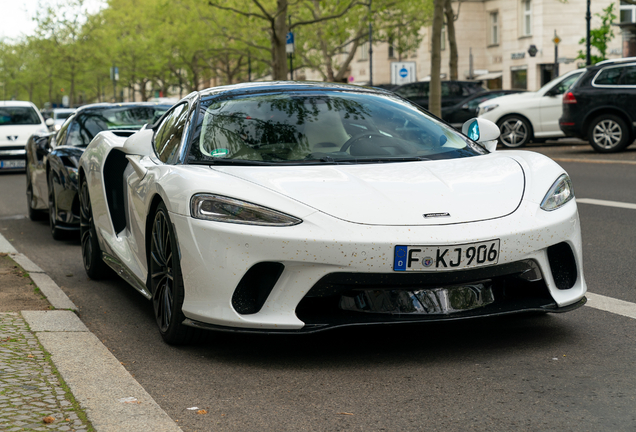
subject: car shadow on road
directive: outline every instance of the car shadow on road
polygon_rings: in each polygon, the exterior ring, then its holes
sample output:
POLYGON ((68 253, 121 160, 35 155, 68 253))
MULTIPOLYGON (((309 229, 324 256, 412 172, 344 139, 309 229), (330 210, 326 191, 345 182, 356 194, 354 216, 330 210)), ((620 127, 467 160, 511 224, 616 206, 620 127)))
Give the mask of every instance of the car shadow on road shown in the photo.
POLYGON ((418 363, 445 361, 449 362, 460 361, 471 355, 496 356, 503 351, 513 351, 530 354, 538 348, 553 344, 571 343, 578 338, 576 331, 563 316, 547 315, 519 315, 479 319, 459 322, 433 323, 410 325, 371 326, 336 329, 315 334, 297 335, 262 335, 209 332, 204 341, 194 346, 182 348, 214 361, 225 362, 247 366, 274 368, 286 368, 300 364, 303 368, 348 367, 354 364, 403 364, 416 358, 418 363))

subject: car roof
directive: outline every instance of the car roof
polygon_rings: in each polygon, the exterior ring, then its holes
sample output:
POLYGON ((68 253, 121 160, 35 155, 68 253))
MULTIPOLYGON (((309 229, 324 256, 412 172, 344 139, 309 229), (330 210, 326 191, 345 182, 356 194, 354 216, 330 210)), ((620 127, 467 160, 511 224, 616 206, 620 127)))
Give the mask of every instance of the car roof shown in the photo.
MULTIPOLYGON (((267 82, 256 82, 244 83, 215 87, 199 91, 200 97, 205 98, 222 94, 240 94, 248 92, 250 93, 296 91, 320 90, 343 91, 373 93, 387 95, 393 95, 392 92, 382 89, 377 88, 337 83, 304 81, 271 81, 267 82)), ((189 94, 186 98, 190 97, 189 94)))
POLYGON ((98 110, 115 108, 122 107, 161 107, 170 108, 173 104, 168 104, 156 102, 125 102, 121 103, 98 103, 86 105, 79 107, 75 112, 78 114, 85 111, 94 110, 98 110))
POLYGON ((18 101, 11 100, 7 101, 0 101, 0 105, 5 106, 24 107, 26 106, 31 107, 35 107, 35 106, 32 102, 28 101, 18 101))

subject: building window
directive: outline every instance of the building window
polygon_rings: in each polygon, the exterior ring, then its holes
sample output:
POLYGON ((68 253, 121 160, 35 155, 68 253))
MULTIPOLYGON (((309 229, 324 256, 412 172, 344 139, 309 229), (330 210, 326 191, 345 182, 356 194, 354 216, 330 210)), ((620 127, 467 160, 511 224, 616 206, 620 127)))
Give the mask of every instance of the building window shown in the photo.
POLYGON ((489 41, 491 45, 495 45, 499 44, 499 39, 498 16, 498 12, 491 12, 490 15, 490 41, 489 41))
POLYGON ((368 60, 369 58, 369 42, 365 42, 360 45, 359 50, 359 60, 368 60))
POLYGON ((625 1, 626 0, 621 0, 620 5, 620 23, 632 23, 636 22, 636 5, 630 4, 625 1))
POLYGON ((528 36, 532 34, 532 5, 531 0, 523 0, 522 4, 523 20, 523 36, 528 36))
POLYGON ((522 66, 520 67, 515 67, 511 68, 511 89, 527 90, 527 66, 522 66))
POLYGON ((393 45, 394 39, 393 41, 393 37, 389 37, 388 44, 388 57, 391 58, 395 58, 395 50, 393 45))

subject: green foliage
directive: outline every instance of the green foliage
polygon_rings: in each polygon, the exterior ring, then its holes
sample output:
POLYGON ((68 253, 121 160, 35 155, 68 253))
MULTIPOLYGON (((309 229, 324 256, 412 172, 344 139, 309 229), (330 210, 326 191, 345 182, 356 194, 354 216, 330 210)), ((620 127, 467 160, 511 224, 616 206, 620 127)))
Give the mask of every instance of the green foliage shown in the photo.
POLYGON ((369 19, 372 19, 374 42, 391 42, 398 57, 416 48, 421 42, 420 29, 431 21, 432 0, 373 0, 372 14, 364 0, 219 0, 217 7, 210 6, 217 0, 106 0, 105 7, 97 13, 89 14, 83 0, 64 0, 54 7, 42 8, 36 18, 38 26, 35 36, 0 42, 0 97, 31 100, 42 108, 46 104, 61 105, 63 96, 69 96, 71 107, 85 103, 119 100, 122 89, 133 90, 138 99, 146 100, 161 93, 182 96, 194 90, 212 85, 229 84, 248 80, 248 62, 252 80, 269 76, 275 71, 280 75, 282 68, 274 68, 282 56, 272 54, 289 28, 287 15, 291 16, 291 27, 296 37, 295 68, 304 67, 319 71, 325 80, 341 81, 347 78, 350 63, 359 45, 368 39, 369 19), (114 89, 109 70, 114 66, 119 68, 119 80, 114 89))
MULTIPOLYGON (((615 37, 612 26, 617 17, 614 13, 615 4, 611 3, 608 7, 604 9, 602 14, 596 13, 595 16, 601 19, 602 24, 599 28, 590 30, 590 45, 598 51, 599 55, 591 54, 591 64, 595 64, 599 62, 607 59, 607 54, 608 44, 615 37)), ((579 50, 577 59, 586 59, 586 52, 583 50, 579 50)), ((586 45, 586 38, 582 38, 579 42, 580 45, 586 45)))

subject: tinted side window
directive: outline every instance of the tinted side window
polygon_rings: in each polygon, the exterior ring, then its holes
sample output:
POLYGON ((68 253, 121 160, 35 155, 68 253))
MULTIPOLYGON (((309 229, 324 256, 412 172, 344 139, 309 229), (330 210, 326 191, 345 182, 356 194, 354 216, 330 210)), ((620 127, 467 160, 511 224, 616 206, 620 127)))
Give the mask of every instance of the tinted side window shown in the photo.
POLYGON ((636 66, 629 66, 624 68, 624 71, 620 80, 620 84, 623 85, 636 85, 636 66))
POLYGON ((449 82, 442 82, 442 96, 444 96, 457 97, 462 96, 462 87, 459 83, 449 82))
POLYGON ((187 118, 187 104, 181 104, 173 109, 173 110, 163 121, 155 133, 154 142, 156 154, 161 161, 165 163, 175 154, 180 144, 187 118))
POLYGON ((428 82, 417 82, 419 83, 414 83, 406 85, 396 90, 395 93, 405 98, 424 97, 428 97, 428 82))
POLYGON ((621 68, 612 67, 614 68, 609 68, 602 70, 594 80, 594 84, 609 85, 618 85, 619 81, 622 70, 621 68))

